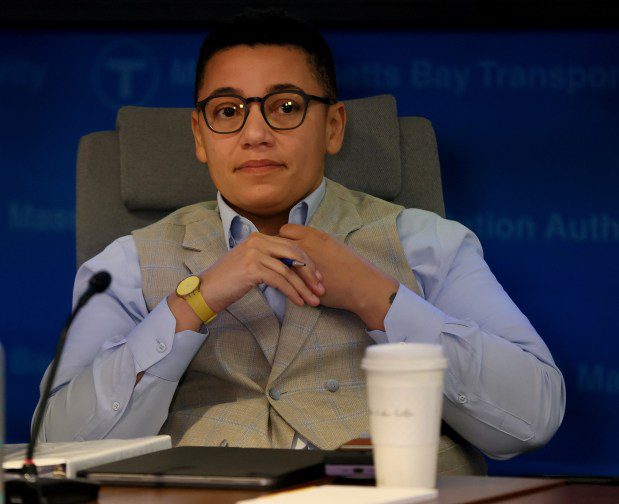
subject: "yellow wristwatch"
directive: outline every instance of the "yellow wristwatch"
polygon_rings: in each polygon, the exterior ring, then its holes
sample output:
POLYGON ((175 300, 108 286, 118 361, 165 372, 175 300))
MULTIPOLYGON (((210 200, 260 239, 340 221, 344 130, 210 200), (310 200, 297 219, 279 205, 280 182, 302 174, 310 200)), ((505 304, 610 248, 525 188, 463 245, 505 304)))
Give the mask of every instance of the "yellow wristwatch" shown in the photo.
POLYGON ((192 275, 182 280, 178 285, 176 289, 176 294, 186 300, 189 305, 205 325, 210 322, 218 315, 206 303, 200 291, 200 285, 201 281, 198 276, 192 275))

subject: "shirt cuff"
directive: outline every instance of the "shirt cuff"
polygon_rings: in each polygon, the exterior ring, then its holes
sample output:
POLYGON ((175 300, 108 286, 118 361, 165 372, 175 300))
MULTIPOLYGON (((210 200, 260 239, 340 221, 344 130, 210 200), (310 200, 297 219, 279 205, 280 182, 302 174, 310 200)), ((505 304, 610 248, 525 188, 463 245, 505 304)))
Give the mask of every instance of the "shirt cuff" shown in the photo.
POLYGON ((404 285, 400 284, 397 294, 384 320, 385 331, 376 330, 368 331, 368 335, 377 343, 386 343, 409 342, 440 344, 440 337, 444 324, 450 319, 446 314, 413 292, 404 285))
POLYGON ((134 358, 136 373, 143 371, 168 381, 179 381, 191 361, 205 340, 208 335, 208 329, 203 325, 200 332, 187 330, 175 334, 176 320, 169 308, 165 297, 127 337, 127 344, 134 358))

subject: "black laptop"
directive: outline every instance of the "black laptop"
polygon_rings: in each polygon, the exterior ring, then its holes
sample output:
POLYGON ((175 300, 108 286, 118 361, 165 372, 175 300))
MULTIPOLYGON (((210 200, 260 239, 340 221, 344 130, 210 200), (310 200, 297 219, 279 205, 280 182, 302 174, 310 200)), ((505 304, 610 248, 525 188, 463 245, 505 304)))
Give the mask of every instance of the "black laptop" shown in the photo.
POLYGON ((105 484, 156 486, 225 487, 255 489, 273 488, 295 484, 324 477, 324 452, 317 450, 303 450, 214 447, 178 447, 134 457, 94 467, 81 471, 77 475, 105 484))

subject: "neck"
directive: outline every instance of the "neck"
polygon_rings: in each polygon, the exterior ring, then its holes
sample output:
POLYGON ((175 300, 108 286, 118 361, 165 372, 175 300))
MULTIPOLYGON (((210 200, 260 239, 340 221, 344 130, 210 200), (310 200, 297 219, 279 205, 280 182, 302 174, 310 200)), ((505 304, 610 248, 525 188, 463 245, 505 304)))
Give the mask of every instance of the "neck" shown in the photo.
POLYGON ((256 227, 260 233, 272 236, 277 236, 279 233, 279 229, 284 225, 288 223, 290 208, 284 211, 273 215, 257 215, 246 211, 233 205, 228 202, 231 208, 234 210, 240 215, 251 221, 256 227))

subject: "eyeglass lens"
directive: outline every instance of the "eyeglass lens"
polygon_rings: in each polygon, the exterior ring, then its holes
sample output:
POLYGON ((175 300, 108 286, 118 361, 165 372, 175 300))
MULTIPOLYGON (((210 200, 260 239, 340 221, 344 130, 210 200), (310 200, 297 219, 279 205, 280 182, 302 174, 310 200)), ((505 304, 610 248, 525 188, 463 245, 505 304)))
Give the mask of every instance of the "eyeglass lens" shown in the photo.
MULTIPOLYGON (((264 114, 268 124, 273 128, 284 129, 290 129, 298 127, 303 120, 306 105, 302 96, 297 94, 284 92, 271 95, 264 101, 263 106, 264 114)), ((210 127, 217 132, 232 132, 238 130, 242 125, 248 111, 244 102, 239 97, 225 96, 210 98, 205 107, 205 115, 210 127)))

